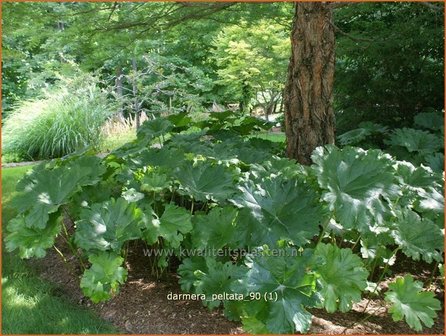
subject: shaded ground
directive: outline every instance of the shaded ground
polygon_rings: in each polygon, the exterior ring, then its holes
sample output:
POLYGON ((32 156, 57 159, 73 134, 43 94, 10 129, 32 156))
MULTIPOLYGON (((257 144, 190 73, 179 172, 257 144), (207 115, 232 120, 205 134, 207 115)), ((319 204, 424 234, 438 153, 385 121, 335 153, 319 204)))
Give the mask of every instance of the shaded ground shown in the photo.
MULTIPOLYGON (((119 294, 110 301, 100 304, 93 304, 83 296, 79 287, 80 270, 76 268, 76 262, 72 257, 66 265, 56 253, 49 253, 47 257, 39 261, 38 265, 43 277, 57 284, 61 291, 60 295, 65 295, 82 305, 89 306, 124 333, 141 334, 236 334, 243 333, 241 324, 229 321, 223 316, 222 311, 210 311, 197 301, 169 301, 166 296, 170 293, 181 293, 175 273, 169 273, 161 281, 157 281, 150 273, 150 265, 149 258, 143 256, 143 246, 135 242, 130 250, 128 260, 129 274, 128 281, 122 286, 119 294)), ((316 309, 311 311, 314 316, 313 323, 310 333, 338 334, 342 333, 353 334, 416 334, 403 322, 394 322, 386 312, 386 303, 381 299, 374 299, 367 305, 369 300, 365 299, 354 306, 353 312, 345 313, 328 314, 324 311, 316 309), (362 312, 366 306, 366 312, 362 312)), ((444 334, 444 312, 440 311, 433 327, 423 330, 423 334, 444 334)), ((412 271, 414 264, 400 265, 400 268, 411 267, 412 271)), ((441 300, 444 291, 437 290, 441 300)))

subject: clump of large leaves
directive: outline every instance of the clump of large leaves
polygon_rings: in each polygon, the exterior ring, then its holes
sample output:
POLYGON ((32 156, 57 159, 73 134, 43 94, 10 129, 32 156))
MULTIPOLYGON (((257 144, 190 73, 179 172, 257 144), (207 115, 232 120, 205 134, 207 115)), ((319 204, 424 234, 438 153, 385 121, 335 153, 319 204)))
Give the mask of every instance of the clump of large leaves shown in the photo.
POLYGON ((399 321, 404 318, 406 322, 409 326, 417 331, 422 331, 422 324, 423 324, 431 328, 434 323, 433 318, 436 318, 436 311, 441 309, 441 302, 435 298, 433 293, 422 291, 422 283, 418 281, 415 281, 411 275, 407 275, 403 278, 399 278, 393 283, 389 284, 389 290, 385 295, 385 300, 391 304, 389 311, 392 315, 393 321, 399 321))
POLYGON ((435 111, 437 112, 430 112, 418 113, 414 118, 414 122, 416 126, 422 127, 426 129, 438 131, 436 130, 442 130, 444 127, 444 112, 439 112, 435 111))
POLYGON ((119 292, 119 285, 124 283, 127 277, 127 270, 121 266, 124 260, 124 259, 115 253, 105 252, 101 252, 97 254, 93 254, 89 256, 89 262, 91 263, 91 267, 85 271, 81 279, 80 284, 83 293, 91 299, 95 303, 109 299, 119 292))
POLYGON ((288 240, 299 246, 307 244, 311 238, 318 234, 320 225, 324 224, 327 215, 324 208, 319 201, 320 195, 307 183, 298 179, 287 179, 282 176, 264 180, 260 183, 255 183, 249 179, 245 185, 239 187, 240 192, 231 200, 237 207, 248 209, 240 214, 239 236, 247 242, 253 242, 253 236, 257 242, 256 246, 263 244, 275 245, 277 241, 283 239, 288 240))
POLYGON ((324 190, 323 198, 329 205, 330 209, 334 212, 336 220, 346 229, 354 229, 364 232, 375 229, 375 226, 383 225, 385 218, 389 213, 389 206, 385 200, 396 198, 399 189, 395 186, 394 171, 390 156, 378 150, 365 150, 358 148, 348 147, 341 149, 331 146, 317 148, 313 153, 312 158, 315 165, 313 166, 318 178, 319 185, 324 190))
POLYGON ((407 128, 403 128, 394 130, 388 142, 387 143, 392 146, 397 146, 405 148, 409 153, 418 153, 422 155, 431 154, 436 152, 440 150, 443 142, 442 139, 435 135, 425 131, 407 128))
POLYGON ((314 255, 314 270, 319 274, 322 285, 320 291, 324 307, 329 313, 333 313, 338 309, 343 312, 348 312, 351 308, 353 303, 361 300, 361 293, 367 286, 367 281, 368 273, 359 257, 353 254, 352 249, 340 249, 335 245, 319 244, 316 249, 314 255))
POLYGON ((102 203, 93 204, 89 210, 89 208, 81 210, 80 219, 75 222, 76 226, 75 241, 79 247, 87 251, 94 250, 104 251, 111 250, 119 252, 126 241, 141 238, 142 220, 142 211, 136 207, 135 203, 128 203, 124 198, 118 198, 117 200, 113 199, 102 203))
MULTIPOLYGON (((8 250, 18 249, 22 257, 43 256, 46 248, 51 247, 60 228, 55 219, 60 217, 60 205, 69 203, 71 215, 79 216, 76 226, 75 241, 90 257, 91 267, 84 274, 81 285, 85 293, 96 302, 111 298, 126 277, 120 254, 124 241, 142 238, 153 247, 178 249, 182 244, 195 250, 206 249, 254 248, 266 243, 270 246, 306 245, 311 243, 323 227, 351 242, 360 239, 364 258, 389 258, 387 247, 397 242, 407 255, 436 261, 442 250, 440 243, 444 202, 442 192, 443 179, 426 168, 396 162, 381 152, 353 148, 317 150, 314 156, 315 166, 303 167, 288 159, 271 157, 281 149, 261 140, 244 138, 239 136, 259 127, 258 121, 248 117, 238 121, 234 114, 224 113, 212 117, 201 131, 178 133, 194 123, 185 114, 146 123, 140 130, 138 139, 110 155, 103 161, 95 157, 83 155, 46 164, 25 178, 19 186, 19 216, 8 225, 6 243, 8 250), (429 239, 414 237, 409 227, 420 236, 437 235, 434 245, 429 239), (400 212, 407 207, 418 219, 406 218, 400 212), (326 202, 334 217, 329 228, 325 225, 329 219, 326 202), (153 148, 154 141, 159 141, 162 148, 153 148), (225 203, 230 198, 237 209, 225 203), (170 138, 161 145, 163 137, 168 134, 170 138), (424 223, 430 232, 420 230, 424 223), (123 198, 109 200, 110 195, 123 198), (197 209, 209 211, 197 213, 197 209)), ((262 299, 248 302, 224 301, 226 316, 235 320, 242 319, 245 330, 249 332, 285 333, 304 332, 310 327, 311 315, 304 309, 323 303, 327 311, 348 310, 359 297, 367 275, 361 262, 351 251, 323 244, 316 249, 314 257, 309 250, 292 250, 296 254, 277 255, 268 249, 247 259, 247 267, 236 265, 241 261, 238 255, 231 263, 228 258, 194 257, 184 259, 178 270, 182 289, 211 296, 217 293, 241 293, 247 299, 250 293, 260 293, 262 299)), ((220 300, 205 302, 211 308, 219 306, 220 300)), ((167 264, 166 257, 157 264, 164 268, 167 264)), ((405 146, 394 146, 407 152, 405 146)))
POLYGON ((307 332, 311 324, 311 315, 304 307, 313 307, 320 302, 316 290, 316 275, 308 270, 312 256, 310 251, 306 251, 301 255, 296 249, 282 249, 275 251, 266 249, 261 253, 247 260, 248 271, 243 283, 248 293, 261 293, 261 299, 248 302, 243 306, 242 322, 246 331, 254 333, 264 332, 277 334, 282 333, 291 334, 297 332, 307 332), (269 294, 271 294, 271 300, 269 300, 269 294))

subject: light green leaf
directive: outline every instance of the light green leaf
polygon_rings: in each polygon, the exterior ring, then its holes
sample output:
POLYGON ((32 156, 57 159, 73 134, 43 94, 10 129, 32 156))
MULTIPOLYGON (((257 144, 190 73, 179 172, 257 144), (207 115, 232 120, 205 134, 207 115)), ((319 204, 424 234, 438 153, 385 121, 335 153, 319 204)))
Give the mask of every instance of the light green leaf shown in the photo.
POLYGON ((34 225, 27 224, 28 217, 20 215, 10 221, 7 226, 7 231, 5 240, 6 246, 6 250, 10 252, 18 249, 20 258, 29 258, 34 257, 41 258, 46 255, 46 250, 54 245, 55 238, 60 231, 61 227, 57 214, 52 214, 48 223, 43 229, 38 228, 34 225))
POLYGON ((198 270, 194 272, 195 276, 197 280, 194 283, 196 293, 206 295, 206 301, 202 303, 210 309, 220 306, 222 301, 213 297, 213 295, 224 294, 232 294, 232 285, 246 274, 246 266, 238 266, 229 261, 225 263, 220 262, 211 257, 206 257, 206 270, 198 270))
POLYGON ((308 271, 312 255, 307 250, 302 256, 295 249, 283 249, 277 254, 266 249, 259 255, 254 257, 246 262, 249 270, 246 276, 246 293, 261 293, 262 300, 255 300, 246 304, 242 322, 250 321, 254 318, 264 322, 269 333, 284 333, 291 334, 297 332, 305 333, 309 329, 311 322, 311 315, 304 307, 314 307, 319 301, 316 292, 316 275, 308 271), (264 294, 272 293, 273 298, 277 295, 277 300, 264 300, 264 294))
POLYGON ((322 287, 320 291, 323 299, 324 308, 330 313, 334 313, 338 309, 343 312, 349 311, 352 307, 352 303, 357 302, 361 300, 361 293, 367 286, 367 281, 368 273, 359 257, 353 254, 350 249, 340 249, 336 246, 324 244, 319 244, 316 249, 314 255, 314 269, 320 276, 322 287))
POLYGON ((119 285, 124 283, 127 277, 127 270, 121 266, 124 260, 123 258, 116 254, 107 252, 101 252, 89 256, 89 260, 92 265, 90 268, 85 271, 81 279, 80 284, 83 293, 91 299, 95 303, 109 299, 119 292, 119 285))
POLYGON ((207 270, 206 259, 203 257, 194 256, 189 258, 184 259, 182 263, 178 268, 178 273, 180 276, 179 284, 180 284, 182 290, 186 292, 190 292, 195 291, 194 285, 197 278, 194 272, 199 271, 204 272, 207 270))
POLYGON ((435 298, 433 293, 429 292, 423 292, 422 283, 413 279, 411 275, 407 275, 403 278, 399 278, 393 283, 389 284, 389 290, 385 294, 385 300, 391 304, 389 311, 392 315, 393 321, 399 321, 404 318, 407 324, 413 329, 417 331, 422 331, 422 324, 430 328, 434 323, 433 318, 437 317, 435 311, 441 309, 441 302, 435 298))
POLYGON ((411 163, 404 161, 397 161, 396 166, 396 170, 397 176, 401 183, 407 186, 411 190, 417 191, 421 188, 426 188, 434 186, 440 186, 441 180, 438 174, 433 173, 433 171, 428 167, 422 166, 416 167, 411 163))
POLYGON ((170 186, 170 182, 168 177, 166 174, 160 173, 155 171, 145 175, 142 180, 141 183, 141 191, 148 192, 160 192, 162 191, 170 186))
POLYGON ((217 207, 212 209, 207 215, 203 214, 194 216, 194 230, 195 234, 192 236, 192 240, 195 247, 205 249, 205 248, 214 249, 220 249, 234 241, 235 227, 235 221, 237 214, 237 209, 228 206, 223 208, 217 207))
POLYGON ((63 166, 52 170, 40 169, 34 174, 27 176, 17 189, 21 192, 13 199, 13 206, 21 213, 26 213, 27 218, 26 225, 38 228, 43 229, 47 223, 49 214, 56 212, 60 205, 69 202, 71 196, 83 186, 91 185, 97 183, 101 175, 104 173, 105 169, 100 163, 100 159, 95 157, 82 157, 78 159, 70 162, 67 166, 63 166))
POLYGON ((136 203, 144 198, 144 194, 137 191, 134 188, 130 188, 122 193, 121 197, 127 201, 127 202, 132 203, 136 203))
POLYGON ((189 212, 185 209, 172 204, 167 204, 161 218, 153 218, 151 222, 148 225, 144 233, 144 237, 148 244, 153 244, 161 237, 173 248, 179 247, 181 242, 186 234, 192 230, 191 216, 189 212))
POLYGON ((138 167, 151 166, 156 166, 161 167, 167 171, 171 171, 173 167, 176 167, 182 164, 184 160, 184 151, 174 148, 169 148, 165 146, 159 149, 151 148, 144 150, 139 154, 130 160, 130 161, 138 167))

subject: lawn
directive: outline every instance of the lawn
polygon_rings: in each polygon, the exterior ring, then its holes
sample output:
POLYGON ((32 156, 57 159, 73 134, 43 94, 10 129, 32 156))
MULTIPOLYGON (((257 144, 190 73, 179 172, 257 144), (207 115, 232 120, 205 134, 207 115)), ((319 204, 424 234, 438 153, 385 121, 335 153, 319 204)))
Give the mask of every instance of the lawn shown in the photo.
MULTIPOLYGON (((92 312, 77 305, 61 294, 57 287, 41 279, 30 264, 22 260, 14 253, 6 252, 3 244, 2 265, 2 334, 79 334, 114 333, 118 332, 111 325, 97 316, 92 312)), ((8 168, 2 169, 2 229, 6 226, 7 222, 14 216, 15 212, 10 203, 14 193, 16 182, 30 169, 30 165, 25 167, 8 168)))
POLYGON ((285 133, 281 132, 261 132, 259 133, 254 135, 251 137, 255 137, 274 142, 279 142, 284 143, 286 138, 285 135, 285 133))

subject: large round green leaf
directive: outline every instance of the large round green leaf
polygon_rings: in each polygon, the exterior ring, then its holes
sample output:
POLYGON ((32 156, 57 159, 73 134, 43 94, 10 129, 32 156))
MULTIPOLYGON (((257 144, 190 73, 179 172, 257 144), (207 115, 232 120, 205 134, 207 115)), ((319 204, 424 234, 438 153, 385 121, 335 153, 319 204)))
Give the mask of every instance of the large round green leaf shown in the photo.
POLYGON ((405 209, 398 213, 398 217, 395 223, 395 227, 391 233, 392 237, 395 239, 395 243, 399 245, 404 253, 405 254, 415 260, 420 260, 420 258, 428 262, 433 262, 431 260, 442 261, 442 253, 444 250, 444 230, 442 230, 429 219, 423 219, 416 213, 408 209, 405 209))
POLYGON ((94 250, 104 251, 111 250, 120 252, 121 248, 126 241, 141 238, 142 236, 141 228, 142 222, 142 211, 136 207, 135 203, 128 203, 123 197, 116 200, 114 199, 101 203, 92 204, 91 209, 84 209, 81 211, 80 220, 75 222, 76 226, 75 241, 77 245, 87 251, 94 250))
POLYGON ((287 179, 281 176, 271 179, 266 179, 261 183, 256 183, 249 181, 244 185, 239 187, 240 192, 231 200, 237 207, 249 209, 249 217, 247 218, 248 211, 242 212, 238 223, 238 229, 247 242, 258 243, 255 245, 268 244, 272 246, 279 240, 284 239, 289 240, 299 246, 307 244, 311 238, 319 233, 319 226, 324 224, 327 218, 324 208, 319 200, 320 196, 310 185, 297 179, 287 179))
POLYGON ((358 148, 348 147, 340 149, 330 145, 325 148, 320 147, 315 150, 312 157, 315 164, 314 169, 317 175, 320 187, 324 189, 323 198, 329 205, 337 220, 346 229, 356 229, 363 232, 367 232, 377 226, 382 225, 389 213, 389 206, 385 200, 396 198, 399 191, 395 184, 394 170, 390 156, 378 150, 365 150, 358 148))
POLYGON ((201 201, 214 200, 221 201, 225 200, 235 192, 234 185, 234 177, 232 172, 221 165, 213 165, 207 162, 199 162, 193 166, 192 163, 187 162, 176 170, 175 175, 180 183, 180 192, 183 194, 192 196, 195 200, 201 201))
POLYGON ((265 250, 259 255, 255 256, 247 262, 249 270, 246 276, 246 293, 260 293, 261 299, 254 299, 245 305, 242 319, 245 329, 247 326, 250 332, 257 332, 264 329, 270 333, 278 334, 282 333, 291 334, 297 332, 307 332, 311 324, 311 315, 304 307, 314 307, 319 301, 316 292, 316 276, 308 271, 312 253, 306 252, 302 255, 293 249, 281 249, 276 251, 270 250, 265 250))

